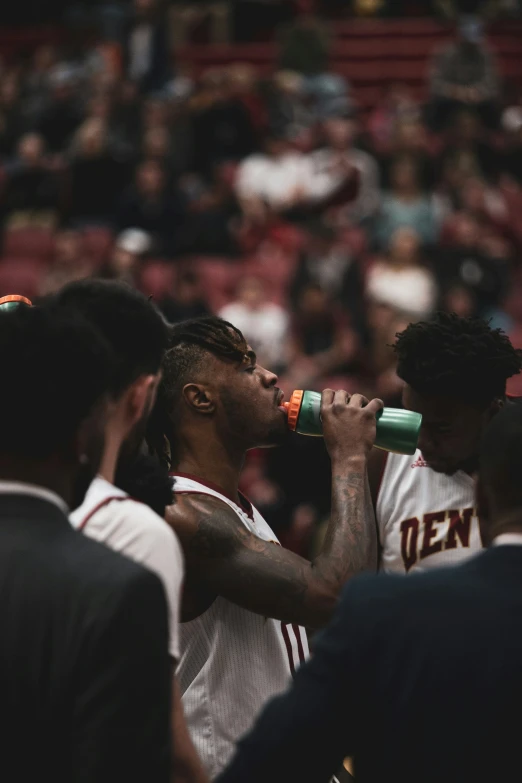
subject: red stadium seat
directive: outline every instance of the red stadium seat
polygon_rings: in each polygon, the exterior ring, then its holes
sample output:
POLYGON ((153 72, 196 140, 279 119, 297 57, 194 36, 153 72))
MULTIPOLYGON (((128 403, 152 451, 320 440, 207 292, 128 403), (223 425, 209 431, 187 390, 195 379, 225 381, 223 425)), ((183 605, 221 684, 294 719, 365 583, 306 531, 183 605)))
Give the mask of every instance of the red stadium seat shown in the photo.
POLYGON ((0 260, 0 296, 16 293, 27 297, 32 300, 38 296, 43 275, 45 271, 45 267, 40 263, 32 258, 9 258, 0 260))
POLYGON ((33 258, 48 262, 54 253, 54 231, 49 229, 37 228, 25 228, 23 229, 14 229, 7 231, 4 236, 3 247, 3 255, 14 258, 33 258))

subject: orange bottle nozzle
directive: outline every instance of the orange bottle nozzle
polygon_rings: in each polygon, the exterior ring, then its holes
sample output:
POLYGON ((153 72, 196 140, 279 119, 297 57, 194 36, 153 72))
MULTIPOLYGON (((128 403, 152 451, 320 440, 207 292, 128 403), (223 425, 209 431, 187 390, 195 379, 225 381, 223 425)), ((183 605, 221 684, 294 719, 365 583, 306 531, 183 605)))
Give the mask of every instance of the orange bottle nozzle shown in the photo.
POLYGON ((288 420, 288 426, 290 430, 295 431, 296 429, 303 399, 304 391, 302 390, 295 390, 291 396, 290 401, 283 404, 287 412, 288 420))

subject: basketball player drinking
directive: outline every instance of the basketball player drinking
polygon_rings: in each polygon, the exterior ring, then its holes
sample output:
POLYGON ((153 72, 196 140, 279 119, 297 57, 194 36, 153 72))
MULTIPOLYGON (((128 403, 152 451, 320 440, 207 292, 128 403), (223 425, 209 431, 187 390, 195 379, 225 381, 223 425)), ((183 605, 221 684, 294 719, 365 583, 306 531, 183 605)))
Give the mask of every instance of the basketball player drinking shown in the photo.
POLYGON ((419 412, 423 417, 418 450, 413 457, 388 454, 375 449, 370 459, 370 478, 381 547, 381 569, 390 572, 411 572, 455 563, 468 557, 482 546, 474 497, 473 477, 477 464, 479 442, 485 426, 506 401, 506 380, 519 372, 522 366, 521 352, 513 348, 506 335, 481 320, 461 318, 453 314, 440 313, 433 321, 411 324, 398 336, 394 347, 398 360, 397 374, 404 381, 403 402, 405 408, 419 412))
POLYGON ((322 412, 325 441, 332 463, 332 501, 331 518, 322 551, 312 563, 280 547, 275 536, 257 510, 238 491, 239 476, 247 449, 278 444, 288 433, 277 376, 260 367, 240 332, 219 318, 207 318, 175 325, 166 355, 157 406, 152 419, 156 450, 171 460, 176 501, 167 511, 167 520, 179 535, 185 555, 186 579, 181 632, 181 656, 178 672, 187 722, 196 747, 211 779, 227 764, 238 738, 244 734, 266 700, 286 688, 291 675, 307 655, 307 637, 303 626, 320 627, 328 621, 344 582, 370 564, 376 568, 376 534, 365 510, 367 461, 375 436, 375 414, 383 405, 377 399, 369 403, 360 396, 326 390, 323 395, 322 412))

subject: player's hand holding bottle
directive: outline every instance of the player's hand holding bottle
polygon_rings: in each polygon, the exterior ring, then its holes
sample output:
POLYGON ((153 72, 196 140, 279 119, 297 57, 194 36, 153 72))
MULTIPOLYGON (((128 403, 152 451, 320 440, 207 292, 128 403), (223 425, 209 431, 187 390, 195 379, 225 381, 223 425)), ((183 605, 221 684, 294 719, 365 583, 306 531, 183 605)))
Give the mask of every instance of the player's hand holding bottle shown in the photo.
POLYGON ((374 444, 376 435, 376 415, 383 407, 383 403, 379 398, 371 401, 359 394, 350 395, 344 391, 334 391, 326 388, 322 393, 321 412, 324 440, 332 462, 342 459, 357 458, 367 458, 374 444))

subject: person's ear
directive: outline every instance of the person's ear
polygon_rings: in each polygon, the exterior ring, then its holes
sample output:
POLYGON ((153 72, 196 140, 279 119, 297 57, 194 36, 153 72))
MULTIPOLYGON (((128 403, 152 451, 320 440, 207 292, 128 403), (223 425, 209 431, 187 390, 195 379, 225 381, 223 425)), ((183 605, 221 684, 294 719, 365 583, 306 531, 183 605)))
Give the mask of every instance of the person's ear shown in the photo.
POLYGON ((213 413, 215 410, 215 402, 212 393, 204 386, 200 384, 191 383, 184 386, 182 393, 184 401, 198 413, 206 415, 213 413))

